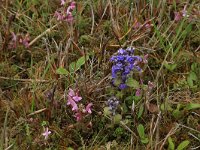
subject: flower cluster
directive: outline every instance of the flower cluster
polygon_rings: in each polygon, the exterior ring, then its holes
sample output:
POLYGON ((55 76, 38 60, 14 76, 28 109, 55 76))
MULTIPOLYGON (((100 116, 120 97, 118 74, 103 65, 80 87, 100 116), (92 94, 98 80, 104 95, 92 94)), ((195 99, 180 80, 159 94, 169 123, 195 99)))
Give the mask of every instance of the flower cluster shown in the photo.
POLYGON ((111 97, 106 103, 108 105, 109 109, 109 110, 113 116, 114 115, 115 115, 117 108, 119 104, 119 102, 115 97, 111 97))
POLYGON ((74 1, 70 2, 69 6, 67 8, 65 7, 66 3, 66 2, 65 0, 61 0, 62 9, 61 7, 61 9, 56 11, 55 13, 55 17, 56 17, 58 21, 63 21, 72 22, 74 18, 73 17, 72 11, 73 13, 73 11, 76 7, 76 3, 74 1))
POLYGON ((149 30, 150 31, 153 25, 150 20, 146 20, 144 24, 143 24, 137 20, 136 19, 133 25, 133 29, 138 30, 138 29, 149 30))
POLYGON ((126 49, 122 49, 122 48, 118 50, 117 56, 112 56, 110 60, 113 62, 112 71, 112 75, 114 87, 115 85, 116 87, 115 83, 115 79, 119 79, 120 77, 121 83, 118 85, 120 89, 125 89, 127 87, 126 82, 128 75, 135 69, 140 72, 143 70, 138 66, 138 63, 142 61, 142 58, 138 56, 134 56, 134 48, 130 48, 130 47, 126 49))
POLYGON ((14 32, 11 32, 12 36, 12 38, 9 44, 9 48, 11 49, 12 48, 17 48, 18 45, 22 45, 26 48, 30 47, 29 46, 30 38, 29 34, 27 34, 24 36, 21 34, 16 35, 14 32))
POLYGON ((186 6, 184 9, 178 12, 174 12, 175 18, 174 16, 174 20, 178 22, 179 21, 185 17, 189 18, 187 17, 189 17, 187 10, 186 12, 186 6))
POLYGON ((86 108, 84 105, 80 104, 80 105, 76 104, 82 100, 82 97, 78 96, 78 93, 73 90, 70 87, 69 90, 67 97, 68 100, 67 105, 70 105, 72 107, 72 111, 75 112, 74 118, 75 117, 77 121, 80 121, 83 117, 84 116, 88 114, 91 114, 92 113, 91 108, 93 104, 91 103, 87 104, 86 108))

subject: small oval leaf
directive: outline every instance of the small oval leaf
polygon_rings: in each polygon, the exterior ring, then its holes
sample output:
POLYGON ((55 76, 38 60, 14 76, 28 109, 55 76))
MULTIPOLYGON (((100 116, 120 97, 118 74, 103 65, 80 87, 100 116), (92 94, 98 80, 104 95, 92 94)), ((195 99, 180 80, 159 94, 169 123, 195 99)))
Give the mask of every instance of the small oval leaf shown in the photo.
POLYGON ((182 142, 181 142, 177 148, 177 150, 183 150, 184 149, 189 145, 190 141, 186 140, 182 142))
POLYGON ((64 68, 61 67, 57 69, 56 72, 57 74, 64 75, 68 75, 70 73, 64 68))

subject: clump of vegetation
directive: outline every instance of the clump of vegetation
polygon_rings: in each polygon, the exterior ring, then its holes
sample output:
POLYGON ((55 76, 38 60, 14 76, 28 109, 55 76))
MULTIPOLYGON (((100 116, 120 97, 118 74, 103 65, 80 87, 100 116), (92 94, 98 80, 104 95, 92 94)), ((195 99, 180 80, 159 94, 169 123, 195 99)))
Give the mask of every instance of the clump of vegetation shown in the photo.
POLYGON ((0 149, 65 149, 69 150, 82 149, 162 149, 174 150, 199 149, 200 133, 200 64, 199 45, 200 39, 199 34, 199 1, 180 1, 176 0, 158 1, 148 1, 144 0, 136 1, 131 0, 119 1, 108 0, 100 1, 93 0, 83 1, 79 0, 75 1, 67 0, 54 1, 46 0, 31 0, 27 1, 15 0, 6 0, 1 2, 0 9, 0 52, 0 135, 0 149))

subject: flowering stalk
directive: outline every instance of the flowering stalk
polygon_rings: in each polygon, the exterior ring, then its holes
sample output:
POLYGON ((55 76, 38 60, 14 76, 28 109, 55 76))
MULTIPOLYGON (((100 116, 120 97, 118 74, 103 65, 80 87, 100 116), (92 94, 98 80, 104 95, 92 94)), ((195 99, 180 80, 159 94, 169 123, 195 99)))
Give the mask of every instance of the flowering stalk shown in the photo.
POLYGON ((17 48, 17 46, 21 44, 22 45, 26 48, 30 47, 29 46, 30 38, 29 34, 27 34, 24 36, 21 34, 16 35, 14 32, 11 32, 12 36, 12 38, 9 44, 9 48, 11 49, 12 48, 17 48))
POLYGON ((72 111, 75 113, 74 117, 75 117, 77 121, 81 121, 84 116, 88 114, 91 114, 92 112, 91 108, 93 104, 91 103, 87 104, 87 106, 85 106, 82 104, 78 105, 78 101, 79 103, 82 99, 83 98, 77 95, 79 94, 72 89, 70 87, 69 90, 67 97, 68 100, 67 105, 70 105, 72 107, 72 111))
POLYGON ((59 21, 65 21, 71 23, 73 20, 74 19, 73 16, 72 12, 74 11, 76 7, 76 3, 74 1, 70 2, 69 6, 66 8, 65 9, 66 2, 65 0, 61 0, 61 7, 62 5, 61 9, 56 11, 54 15, 57 19, 59 21))
POLYGON ((134 48, 131 48, 123 49, 122 48, 118 50, 117 56, 112 56, 110 60, 113 62, 112 71, 112 77, 113 81, 112 81, 114 86, 116 86, 115 81, 120 78, 121 82, 119 85, 117 85, 119 89, 124 89, 128 87, 126 84, 126 79, 127 81, 128 75, 134 70, 136 70, 140 72, 143 70, 138 66, 138 63, 142 61, 142 58, 138 56, 134 56, 134 48))
POLYGON ((109 109, 109 110, 113 116, 116 114, 116 111, 119 104, 119 101, 114 97, 112 97, 109 99, 108 100, 106 103, 109 109))

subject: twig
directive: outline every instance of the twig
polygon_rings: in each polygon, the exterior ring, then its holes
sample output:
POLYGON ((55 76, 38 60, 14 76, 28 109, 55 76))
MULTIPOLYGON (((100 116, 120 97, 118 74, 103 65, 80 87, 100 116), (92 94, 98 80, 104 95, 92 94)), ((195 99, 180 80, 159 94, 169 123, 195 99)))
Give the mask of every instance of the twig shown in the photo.
POLYGON ((15 143, 12 144, 8 147, 4 150, 8 150, 12 148, 14 144, 15 143))
POLYGON ((192 148, 191 149, 191 150, 195 150, 200 148, 200 144, 199 146, 192 148))
POLYGON ((42 108, 44 109, 41 109, 29 114, 28 116, 32 116, 36 114, 40 113, 47 110, 47 108, 42 108))
POLYGON ((164 139, 164 140, 160 148, 160 150, 162 150, 164 145, 166 142, 166 141, 168 138, 169 137, 175 133, 179 126, 177 125, 173 128, 172 128, 164 139))
POLYGON ((34 79, 19 79, 6 77, 0 76, 0 79, 7 80, 11 80, 25 82, 50 82, 53 80, 48 80, 34 79))
POLYGON ((193 134, 189 132, 188 134, 197 140, 200 141, 200 139, 196 136, 193 134))
POLYGON ((94 12, 93 5, 92 7, 93 1, 91 0, 90 1, 91 12, 92 18, 92 22, 91 35, 93 34, 94 28, 95 19, 94 18, 94 12))
POLYGON ((154 113, 151 120, 150 129, 150 136, 151 134, 150 139, 150 143, 151 147, 153 147, 152 143, 153 139, 153 132, 152 128, 153 130, 153 125, 155 117, 154 113))
POLYGON ((39 35, 29 43, 29 46, 32 46, 35 42, 46 34, 51 32, 52 30, 53 29, 59 25, 57 24, 53 26, 54 27, 49 28, 39 35))
POLYGON ((195 132, 199 133, 200 135, 200 131, 194 129, 181 124, 176 123, 180 126, 186 128, 195 132))
POLYGON ((159 142, 158 141, 159 141, 159 138, 161 138, 159 137, 160 136, 159 127, 160 127, 160 116, 161 116, 161 111, 159 113, 157 118, 155 127, 154 126, 153 135, 155 131, 156 130, 156 145, 155 145, 155 150, 157 149, 157 146, 159 142), (157 130, 156 129, 157 129, 157 130))
POLYGON ((200 114, 196 113, 197 112, 192 112, 192 114, 197 115, 199 118, 200 116, 200 114))
POLYGON ((5 147, 8 147, 8 140, 7 133, 7 129, 6 125, 7 127, 8 115, 9 111, 9 107, 7 107, 6 115, 5 118, 3 128, 3 141, 5 141, 1 143, 5 143, 5 147))
MULTIPOLYGON (((135 25, 134 23, 129 29, 123 36, 119 38, 121 40, 128 35, 131 31, 131 29, 132 31, 135 25)), ((143 28, 146 24, 154 19, 155 19, 155 17, 151 19, 146 21, 145 23, 141 25, 141 27, 134 33, 138 33, 136 32, 143 28)))

